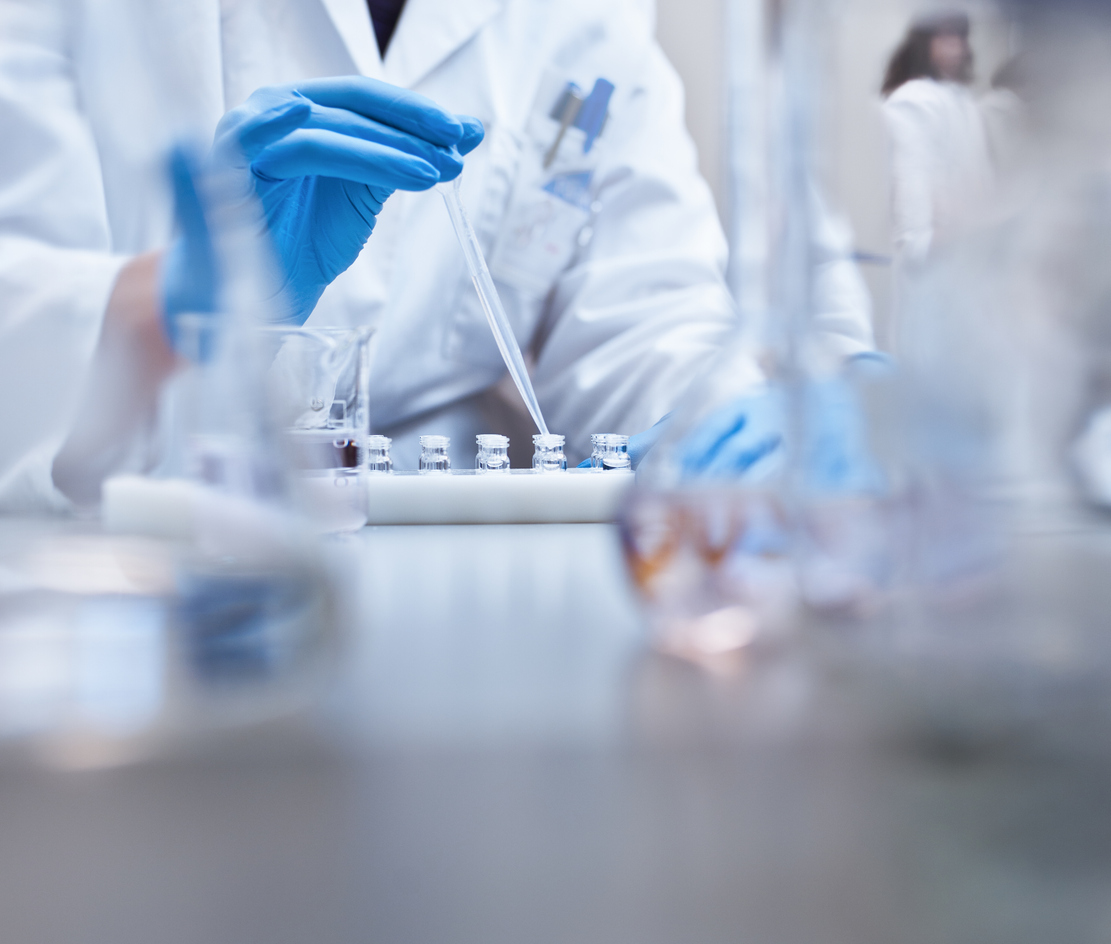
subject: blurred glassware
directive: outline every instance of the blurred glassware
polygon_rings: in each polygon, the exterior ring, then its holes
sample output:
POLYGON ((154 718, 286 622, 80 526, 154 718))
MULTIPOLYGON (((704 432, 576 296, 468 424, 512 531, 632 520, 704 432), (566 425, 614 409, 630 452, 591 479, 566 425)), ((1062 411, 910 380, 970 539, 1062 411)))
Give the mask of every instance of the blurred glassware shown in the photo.
POLYGON ((306 706, 331 662, 337 630, 332 587, 309 546, 256 533, 254 542, 238 540, 236 551, 252 545, 254 555, 215 554, 190 543, 100 533, 69 521, 48 528, 42 522, 6 521, 0 527, 0 756, 9 759, 29 751, 33 758, 66 768, 110 766, 156 756, 208 738, 288 715, 306 706))
POLYGON ((757 338, 741 336, 677 407, 670 429, 644 461, 621 525, 627 559, 662 648, 702 662, 720 657, 806 617, 812 628, 854 627, 825 648, 865 693, 876 722, 893 725, 917 744, 1009 751, 1028 749, 1035 735, 1058 750, 1102 752, 1111 658, 1099 617, 1100 573, 1106 569, 1106 522, 1085 515, 1079 497, 1105 505, 1111 492, 1111 265, 1111 117, 1104 105, 1111 93, 1111 18, 1092 4, 1026 5, 1022 16, 1023 134, 1015 139, 990 214, 901 280, 899 358, 892 366, 857 358, 834 371, 808 360, 814 278, 803 235, 810 227, 801 181, 812 158, 805 79, 820 55, 796 72, 800 1, 779 6, 781 86, 781 152, 766 185, 768 328, 757 338), (768 375, 763 388, 745 375, 746 343, 758 347, 768 375))
MULTIPOLYGON (((366 327, 344 328, 267 326, 257 329, 262 356, 271 360, 266 373, 266 410, 281 431, 280 438, 294 484, 292 490, 297 508, 325 531, 352 531, 366 524, 366 496, 360 478, 369 465, 370 400, 369 389, 374 330, 366 327)), ((387 443, 385 462, 389 462, 387 443)))
MULTIPOLYGON (((959 325, 952 292, 961 292, 949 278, 932 298, 922 293, 910 327, 912 351, 897 370, 883 355, 831 351, 822 341, 823 259, 816 251, 825 213, 815 194, 821 156, 820 119, 826 62, 822 41, 831 11, 814 0, 767 4, 757 19, 735 12, 732 21, 755 32, 744 41, 749 53, 757 47, 764 73, 758 86, 760 132, 733 141, 737 191, 760 195, 738 210, 750 216, 734 249, 749 276, 765 287, 762 293, 742 292, 738 300, 748 312, 733 343, 686 393, 659 442, 640 466, 638 488, 623 522, 626 553, 659 632, 673 650, 676 626, 695 641, 708 618, 720 647, 725 624, 735 626, 738 647, 790 622, 799 606, 851 614, 871 612, 900 587, 924 582, 947 591, 979 582, 996 564, 1000 543, 985 485, 994 479, 1006 427, 991 401, 997 390, 986 377, 996 365, 977 344, 979 329, 959 325), (764 366, 764 377, 753 377, 753 360, 764 366), (758 272, 752 246, 764 254, 758 272)), ((734 95, 751 95, 753 86, 734 75, 734 95)), ((962 312, 976 301, 965 291, 962 312)))
MULTIPOLYGON (((369 328, 324 328, 261 324, 225 327, 217 339, 206 341, 210 356, 185 368, 174 381, 173 406, 167 421, 170 443, 160 474, 165 477, 184 477, 226 492, 274 503, 309 517, 323 531, 353 530, 365 524, 366 510, 359 475, 366 458, 366 440, 369 433, 369 381, 374 331, 369 328)), ((188 339, 190 332, 205 333, 211 331, 209 319, 179 318, 179 333, 188 339)))

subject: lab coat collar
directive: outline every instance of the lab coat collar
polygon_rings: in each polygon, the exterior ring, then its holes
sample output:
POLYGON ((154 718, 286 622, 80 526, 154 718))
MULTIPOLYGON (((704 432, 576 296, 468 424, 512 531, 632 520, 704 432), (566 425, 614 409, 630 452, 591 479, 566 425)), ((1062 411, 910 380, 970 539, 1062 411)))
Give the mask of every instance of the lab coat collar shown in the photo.
POLYGON ((505 0, 407 0, 397 27, 387 52, 384 71, 386 80, 401 87, 413 87, 476 34, 481 27, 502 8, 505 0))
POLYGON ((367 0, 321 0, 351 57, 353 64, 360 74, 379 79, 384 79, 383 68, 379 54, 368 7, 367 0))

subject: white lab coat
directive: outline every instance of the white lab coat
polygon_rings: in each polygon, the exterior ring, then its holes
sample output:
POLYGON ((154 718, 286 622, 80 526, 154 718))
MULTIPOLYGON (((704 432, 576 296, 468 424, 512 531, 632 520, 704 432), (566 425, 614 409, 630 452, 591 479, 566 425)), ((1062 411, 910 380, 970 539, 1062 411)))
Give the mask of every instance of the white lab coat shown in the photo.
POLYGON ((994 180, 983 118, 971 91, 964 85, 924 78, 905 82, 884 101, 883 111, 888 131, 891 162, 893 237, 899 260, 912 264, 924 261, 936 246, 950 241, 983 217, 994 180))
MULTIPOLYGON (((727 248, 683 121, 682 85, 654 40, 641 0, 409 0, 382 63, 364 0, 0 0, 0 382, 6 408, 0 408, 0 507, 63 506, 49 473, 53 457, 68 432, 114 280, 128 256, 167 245, 172 233, 171 204, 162 168, 166 149, 182 133, 208 141, 220 116, 260 86, 316 76, 360 73, 420 91, 449 109, 481 118, 487 139, 467 160, 463 192, 520 342, 534 357, 534 382, 550 428, 569 435, 569 457, 583 454, 590 431, 639 431, 662 416, 734 327, 734 311, 722 277, 727 248), (546 114, 566 80, 588 91, 599 76, 616 85, 607 125, 591 154, 583 155, 581 132, 571 131, 549 173, 539 164, 558 127, 546 114), (589 199, 577 207, 538 189, 552 173, 590 172, 589 199)), ((474 397, 494 386, 505 373, 438 194, 399 193, 391 197, 363 254, 325 293, 309 324, 377 324, 373 397, 375 428, 409 439, 420 431, 447 431, 468 452, 485 422, 474 397)), ((848 329, 849 347, 868 347, 871 337, 866 304, 848 329)))

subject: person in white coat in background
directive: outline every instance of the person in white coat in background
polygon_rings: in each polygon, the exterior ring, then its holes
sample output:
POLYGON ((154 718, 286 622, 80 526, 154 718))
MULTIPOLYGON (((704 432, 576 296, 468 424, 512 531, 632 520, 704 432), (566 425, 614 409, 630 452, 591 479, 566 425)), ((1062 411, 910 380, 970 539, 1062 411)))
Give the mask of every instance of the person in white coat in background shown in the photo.
MULTIPOLYGON (((534 382, 550 428, 568 435, 570 459, 581 457, 591 431, 647 429, 667 412, 736 325, 723 275, 727 247, 683 120, 683 86, 653 38, 651 19, 634 0, 369 0, 301 0, 0 0, 0 379, 0 509, 67 508, 73 499, 94 502, 105 474, 151 467, 149 425, 159 385, 176 361, 161 332, 176 295, 164 253, 175 235, 165 156, 182 137, 205 141, 265 122, 328 121, 329 147, 347 159, 361 136, 384 142, 382 181, 374 160, 348 160, 363 219, 332 267, 313 274, 295 306, 310 325, 375 325, 378 339, 372 393, 374 430, 396 436, 399 468, 416 463, 404 450, 420 432, 444 432, 462 447, 490 428, 488 406, 505 370, 472 288, 441 199, 427 188, 459 172, 470 115, 481 121, 486 138, 467 158, 461 188, 520 344, 533 358, 534 382), (379 109, 392 93, 367 78, 426 96, 404 99, 416 125, 379 109), (586 108, 561 131, 560 108, 571 93, 594 103, 586 108), (340 99, 331 76, 354 76, 343 92, 374 100, 369 110, 340 99), (90 389, 112 406, 90 415, 90 389), (343 130, 370 117, 376 130, 343 130), (406 180, 405 161, 427 176, 406 180)), ((332 237, 277 190, 337 183, 346 171, 291 170, 287 154, 250 166, 292 286, 305 274, 293 272, 317 249, 295 243, 299 225, 320 247, 332 237)), ((841 278, 830 292, 835 350, 846 355, 872 346, 868 304, 851 261, 837 250, 841 278)))
POLYGON ((952 240, 979 218, 990 195, 993 180, 991 160, 982 114, 970 89, 973 55, 969 41, 970 23, 966 13, 936 13, 915 20, 889 62, 882 88, 884 117, 888 132, 891 166, 893 239, 899 263, 912 266, 924 262, 934 250, 952 240))

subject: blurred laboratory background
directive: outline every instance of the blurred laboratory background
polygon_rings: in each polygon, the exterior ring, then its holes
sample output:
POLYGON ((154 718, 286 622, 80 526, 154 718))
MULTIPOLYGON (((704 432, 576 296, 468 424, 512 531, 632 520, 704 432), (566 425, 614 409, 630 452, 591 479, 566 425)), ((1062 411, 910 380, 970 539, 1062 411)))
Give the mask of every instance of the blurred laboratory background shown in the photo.
MULTIPOLYGON (((887 63, 915 17, 933 10, 949 10, 953 4, 931 4, 905 0, 841 0, 831 6, 830 30, 824 39, 828 62, 824 98, 825 146, 818 165, 830 203, 850 220, 863 274, 872 298, 877 341, 887 349, 892 298, 892 225, 888 140, 883 121, 880 92, 887 63)), ((718 211, 727 230, 731 221, 727 72, 727 4, 718 0, 657 0, 656 37, 683 80, 687 92, 686 125, 698 148, 700 170, 713 190, 718 211)), ((975 67, 972 87, 978 95, 987 94, 997 69, 1019 50, 1019 36, 1015 22, 996 2, 978 0, 960 5, 970 18, 975 67)))
POLYGON ((1111 79, 1111 8, 1092 0, 415 0, 0 0, 0 663, 0 943, 5 944, 517 944, 1106 944, 1111 941, 1111 79))

